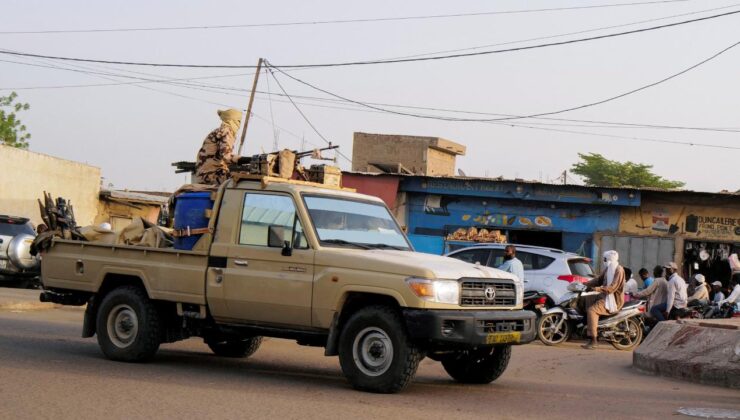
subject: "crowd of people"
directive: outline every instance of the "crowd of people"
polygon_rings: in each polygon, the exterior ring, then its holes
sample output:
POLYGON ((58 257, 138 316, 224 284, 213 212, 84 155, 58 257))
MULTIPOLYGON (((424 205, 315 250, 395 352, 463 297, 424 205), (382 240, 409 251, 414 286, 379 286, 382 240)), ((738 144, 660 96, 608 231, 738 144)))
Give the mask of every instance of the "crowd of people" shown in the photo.
MULTIPOLYGON (((688 282, 680 276, 678 266, 672 261, 654 268, 651 276, 647 269, 641 268, 638 273, 643 282, 644 286, 641 290, 636 280, 627 275, 628 280, 625 286, 625 294, 627 299, 648 299, 648 313, 656 321, 688 317, 688 308, 693 308, 705 318, 711 318, 718 314, 723 307, 730 305, 731 312, 740 313, 740 272, 734 273, 727 287, 717 280, 710 282, 703 274, 697 273, 688 282)), ((630 270, 625 268, 626 272, 630 270)))

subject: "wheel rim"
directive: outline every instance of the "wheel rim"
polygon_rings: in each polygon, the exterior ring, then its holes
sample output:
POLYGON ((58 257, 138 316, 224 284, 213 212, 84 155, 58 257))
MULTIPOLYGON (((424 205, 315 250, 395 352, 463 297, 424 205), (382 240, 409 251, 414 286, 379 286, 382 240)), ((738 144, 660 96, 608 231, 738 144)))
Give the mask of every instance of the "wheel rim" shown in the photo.
POLYGON ((371 376, 379 376, 385 373, 389 369, 393 359, 394 349, 390 338, 386 332, 377 327, 368 327, 359 332, 355 337, 352 348, 354 361, 359 370, 366 375, 371 376))
POLYGON ((565 321, 561 322, 560 321, 563 316, 555 314, 551 314, 544 317, 541 322, 541 335, 549 342, 554 342, 552 343, 563 341, 566 337, 566 331, 567 327, 565 321))
POLYGON ((108 314, 107 324, 108 336, 113 344, 120 348, 125 348, 132 344, 136 338, 138 333, 138 318, 134 310, 129 305, 121 304, 114 307, 108 314))
POLYGON ((624 347, 629 347, 635 344, 638 337, 638 330, 639 326, 632 319, 626 321, 627 327, 626 336, 619 341, 619 344, 624 347))

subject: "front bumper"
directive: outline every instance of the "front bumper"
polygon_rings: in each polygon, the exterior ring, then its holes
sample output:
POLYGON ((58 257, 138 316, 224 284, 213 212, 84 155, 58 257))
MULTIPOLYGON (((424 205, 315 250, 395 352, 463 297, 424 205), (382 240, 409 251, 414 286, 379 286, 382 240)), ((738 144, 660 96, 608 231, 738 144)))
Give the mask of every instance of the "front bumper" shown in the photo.
POLYGON ((487 346, 499 344, 527 344, 536 338, 535 322, 536 316, 533 312, 524 310, 478 311, 436 310, 404 309, 403 313, 408 331, 414 341, 423 341, 439 347, 454 347, 487 346))

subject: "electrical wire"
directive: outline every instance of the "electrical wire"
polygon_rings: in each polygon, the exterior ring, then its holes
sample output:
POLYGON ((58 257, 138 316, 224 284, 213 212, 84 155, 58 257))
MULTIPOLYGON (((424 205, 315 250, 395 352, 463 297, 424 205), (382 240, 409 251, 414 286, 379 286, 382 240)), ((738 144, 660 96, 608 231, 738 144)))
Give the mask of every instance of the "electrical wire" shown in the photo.
MULTIPOLYGON (((239 98, 252 93, 249 89, 218 85, 190 83, 183 82, 199 79, 242 76, 250 74, 243 73, 228 75, 185 78, 150 79, 106 72, 106 73, 95 72, 84 70, 73 70, 56 66, 35 64, 8 60, 0 60, 2 62, 60 70, 74 71, 79 73, 111 75, 115 77, 132 78, 136 81, 96 84, 91 84, 36 87, 40 89, 47 88, 53 89, 60 88, 111 86, 156 83, 161 83, 208 92, 228 95, 232 92, 239 92, 239 98)), ((590 125, 564 124, 551 124, 575 127, 614 128, 630 128, 671 129, 734 133, 740 132, 738 128, 699 127, 636 123, 546 117, 530 117, 532 119, 569 122, 589 124, 590 125), (602 124, 597 127, 593 124, 602 124)), ((515 115, 508 114, 434 107, 415 106, 362 101, 363 103, 394 108, 412 109, 471 115, 487 115, 503 117, 520 117, 515 115)), ((351 104, 339 99, 299 95, 292 95, 293 98, 323 102, 351 104)), ((359 108, 333 107, 302 103, 304 105, 331 109, 354 110, 360 110, 359 108)), ((285 96, 285 94, 257 91, 256 94, 265 95, 285 96)), ((549 125, 545 123, 528 122, 529 124, 540 125, 549 125)), ((17 90, 20 88, 0 88, 0 90, 17 90)), ((133 73, 154 76, 150 73, 132 72, 133 73)), ((364 109, 368 112, 383 112, 385 111, 369 110, 364 109)))
POLYGON ((464 17, 471 17, 533 13, 578 10, 650 5, 686 2, 691 0, 656 0, 626 3, 616 3, 596 5, 514 10, 430 15, 394 17, 368 18, 329 20, 304 21, 224 25, 209 25, 162 27, 117 28, 44 30, 26 31, 0 31, 0 35, 55 34, 86 33, 129 32, 141 32, 164 31, 225 29, 244 28, 277 27, 336 24, 384 22, 419 20, 442 19, 464 17))
POLYGON ((435 115, 419 114, 408 112, 398 111, 373 105, 345 97, 321 88, 296 77, 285 72, 268 62, 268 66, 276 70, 287 77, 297 82, 330 96, 361 106, 380 111, 417 118, 449 121, 472 122, 483 122, 533 118, 537 117, 553 115, 582 109, 599 105, 619 99, 661 84, 686 73, 712 60, 740 44, 740 40, 707 58, 691 66, 669 76, 659 80, 605 99, 580 105, 558 110, 546 112, 524 115, 484 119, 476 118, 470 118, 448 117, 435 115))
MULTIPOLYGON (((301 64, 279 65, 282 69, 293 68, 321 68, 403 63, 453 59, 530 50, 556 46, 560 46, 610 38, 652 31, 724 17, 740 13, 739 10, 672 23, 644 28, 583 38, 525 46, 494 50, 423 57, 406 58, 387 60, 371 60, 314 64, 301 64)), ((92 59, 56 56, 10 51, 2 48, 0 54, 68 61, 87 62, 93 63, 158 67, 194 68, 256 68, 255 65, 198 64, 156 63, 92 59)))
MULTIPOLYGON (((282 92, 290 101, 296 110, 311 128, 317 135, 320 138, 325 141, 329 146, 333 144, 323 136, 313 123, 308 118, 293 100, 291 96, 289 95, 280 82, 274 75, 271 71, 270 74, 273 78, 282 92)), ((345 155, 340 151, 335 149, 337 154, 344 158, 349 162, 352 163, 352 160, 345 155)), ((264 62, 268 68, 271 67, 265 59, 264 62)))

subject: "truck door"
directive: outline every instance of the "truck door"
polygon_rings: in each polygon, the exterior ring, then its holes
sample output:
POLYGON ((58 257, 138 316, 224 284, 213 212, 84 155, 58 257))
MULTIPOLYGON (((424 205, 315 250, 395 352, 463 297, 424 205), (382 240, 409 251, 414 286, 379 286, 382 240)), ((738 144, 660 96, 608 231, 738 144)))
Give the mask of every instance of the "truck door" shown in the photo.
POLYGON ((240 225, 236 242, 228 246, 226 267, 223 271, 223 295, 226 312, 219 317, 247 323, 305 326, 311 326, 311 311, 314 252, 308 245, 293 197, 287 194, 248 191, 244 194, 240 225), (287 241, 290 251, 284 249, 287 241))

